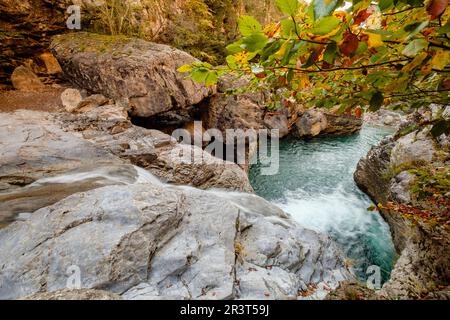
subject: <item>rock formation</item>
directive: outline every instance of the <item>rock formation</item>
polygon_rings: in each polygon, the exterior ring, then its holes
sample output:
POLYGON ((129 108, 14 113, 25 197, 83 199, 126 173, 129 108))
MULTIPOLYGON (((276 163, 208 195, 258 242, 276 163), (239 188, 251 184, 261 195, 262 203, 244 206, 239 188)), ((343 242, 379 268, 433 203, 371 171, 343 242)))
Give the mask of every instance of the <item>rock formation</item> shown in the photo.
POLYGON ((213 92, 214 88, 204 86, 184 77, 185 76, 176 71, 182 65, 194 62, 194 58, 186 53, 168 46, 147 42, 143 40, 104 36, 85 33, 76 33, 57 36, 53 40, 51 48, 62 67, 66 78, 73 84, 97 94, 102 94, 117 101, 122 101, 128 104, 132 115, 142 117, 148 117, 174 109, 182 109, 198 103, 213 92))
MULTIPOLYGON (((45 190, 72 190, 72 194, 56 202, 28 214, 22 214, 19 220, 0 230, 2 272, 0 276, 0 298, 13 299, 27 296, 49 298, 61 296, 58 292, 66 288, 71 274, 67 271, 76 268, 82 288, 109 291, 120 295, 126 299, 251 299, 297 299, 300 292, 313 285, 318 288, 314 293, 321 298, 339 282, 351 278, 340 252, 329 238, 299 226, 281 210, 255 195, 216 191, 204 191, 189 187, 164 185, 141 168, 118 165, 74 172, 37 181, 29 187, 15 191, 16 198, 28 195, 31 187, 38 194, 45 195, 45 190), (82 192, 72 186, 91 184, 94 179, 108 185, 82 192)), ((106 296, 86 293, 75 296, 102 300, 106 296)), ((70 299, 73 295, 66 293, 61 298, 70 299)))
MULTIPOLYGON (((449 165, 448 160, 449 148, 439 142, 447 139, 445 134, 436 138, 431 135, 429 126, 420 126, 413 122, 405 125, 394 137, 388 138, 372 149, 366 157, 361 160, 355 173, 355 179, 360 188, 372 197, 376 203, 380 203, 384 205, 381 209, 381 213, 391 227, 393 239, 400 256, 391 275, 391 279, 383 286, 380 295, 389 298, 413 299, 422 298, 443 298, 448 299, 450 295, 449 285, 450 273, 448 263, 450 255, 448 231, 440 227, 448 224, 448 204, 445 200, 436 206, 429 198, 422 198, 413 194, 412 187, 418 178, 416 170, 448 170, 449 165), (441 222, 434 223, 420 218, 414 221, 414 215, 422 210, 429 211, 432 215, 427 219, 434 219, 441 222), (385 205, 390 202, 408 207, 409 216, 385 205), (412 127, 412 132, 408 133, 408 129, 412 127)), ((427 113, 423 110, 416 115, 416 121, 421 122, 427 113)))

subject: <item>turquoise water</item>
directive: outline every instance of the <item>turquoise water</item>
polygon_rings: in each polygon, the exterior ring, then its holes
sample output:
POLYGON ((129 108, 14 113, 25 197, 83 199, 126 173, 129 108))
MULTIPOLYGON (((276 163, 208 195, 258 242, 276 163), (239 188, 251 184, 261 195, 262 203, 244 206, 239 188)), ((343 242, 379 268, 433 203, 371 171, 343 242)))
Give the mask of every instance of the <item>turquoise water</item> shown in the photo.
POLYGON ((279 206, 292 215, 295 220, 305 227, 327 233, 340 245, 352 264, 356 275, 363 281, 367 278, 366 271, 369 266, 374 265, 380 266, 383 280, 387 280, 391 272, 396 255, 390 232, 389 227, 377 212, 371 212, 366 209, 372 205, 371 200, 362 192, 358 188, 353 179, 353 174, 359 159, 366 155, 370 148, 391 132, 385 129, 370 127, 364 127, 360 133, 352 136, 319 138, 308 141, 293 139, 285 139, 280 142, 280 169, 278 174, 273 176, 264 176, 259 174, 260 165, 253 165, 250 171, 250 180, 257 194, 279 206))

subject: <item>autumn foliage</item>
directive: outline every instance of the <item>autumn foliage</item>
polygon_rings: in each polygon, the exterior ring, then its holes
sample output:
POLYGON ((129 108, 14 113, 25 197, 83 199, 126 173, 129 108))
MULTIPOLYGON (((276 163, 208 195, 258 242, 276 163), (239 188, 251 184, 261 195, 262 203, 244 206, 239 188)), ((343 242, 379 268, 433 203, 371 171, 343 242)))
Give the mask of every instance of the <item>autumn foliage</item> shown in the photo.
POLYGON ((263 87, 272 91, 273 97, 272 107, 276 108, 286 101, 298 102, 311 107, 339 108, 340 113, 357 108, 358 115, 362 109, 376 110, 384 105, 400 108, 416 108, 433 102, 448 104, 450 85, 450 11, 448 7, 449 0, 356 0, 349 2, 338 0, 314 0, 309 3, 296 0, 275 0, 279 9, 286 18, 263 26, 254 17, 242 16, 239 20, 240 39, 228 46, 227 65, 218 67, 205 63, 196 63, 181 67, 179 71, 188 73, 194 80, 214 85, 222 74, 231 73, 252 78, 250 89, 263 87))

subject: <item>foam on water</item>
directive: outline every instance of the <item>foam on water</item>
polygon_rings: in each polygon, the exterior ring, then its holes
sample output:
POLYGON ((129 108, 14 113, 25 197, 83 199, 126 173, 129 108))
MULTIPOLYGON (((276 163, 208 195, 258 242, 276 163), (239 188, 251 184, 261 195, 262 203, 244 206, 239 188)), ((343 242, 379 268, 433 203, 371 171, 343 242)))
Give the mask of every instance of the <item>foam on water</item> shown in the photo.
POLYGON ((367 266, 376 265, 382 269, 383 280, 388 279, 396 255, 388 226, 377 212, 371 212, 366 209, 372 204, 369 198, 358 189, 353 180, 353 175, 358 161, 369 151, 370 147, 378 143, 389 131, 377 128, 365 127, 359 135, 347 137, 315 139, 307 142, 291 139, 280 142, 280 171, 278 175, 272 176, 259 176, 259 165, 253 166, 250 173, 250 178, 253 186, 258 194, 277 205, 292 215, 295 220, 305 227, 321 232, 328 233, 342 248, 346 254, 353 262, 355 272, 361 279, 365 279, 367 266))

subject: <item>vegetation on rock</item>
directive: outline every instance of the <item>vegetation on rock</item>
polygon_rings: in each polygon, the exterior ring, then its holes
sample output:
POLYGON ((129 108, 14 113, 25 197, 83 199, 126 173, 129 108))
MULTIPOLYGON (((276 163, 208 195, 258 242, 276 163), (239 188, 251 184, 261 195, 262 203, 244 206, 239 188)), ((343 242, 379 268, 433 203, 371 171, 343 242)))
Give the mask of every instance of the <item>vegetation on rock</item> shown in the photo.
POLYGON ((276 98, 273 104, 280 106, 299 101, 309 106, 332 108, 339 104, 341 112, 361 114, 361 107, 369 106, 369 110, 374 111, 385 105, 396 105, 401 108, 416 108, 433 102, 445 104, 449 103, 450 77, 450 28, 448 0, 382 0, 378 1, 355 0, 350 3, 339 0, 314 0, 310 3, 296 0, 277 0, 276 4, 286 18, 263 26, 252 16, 242 16, 239 20, 240 39, 227 47, 230 54, 226 59, 227 66, 215 67, 206 62, 183 66, 179 71, 188 73, 195 80, 212 86, 222 74, 231 73, 252 77, 253 87, 270 87, 276 98))

